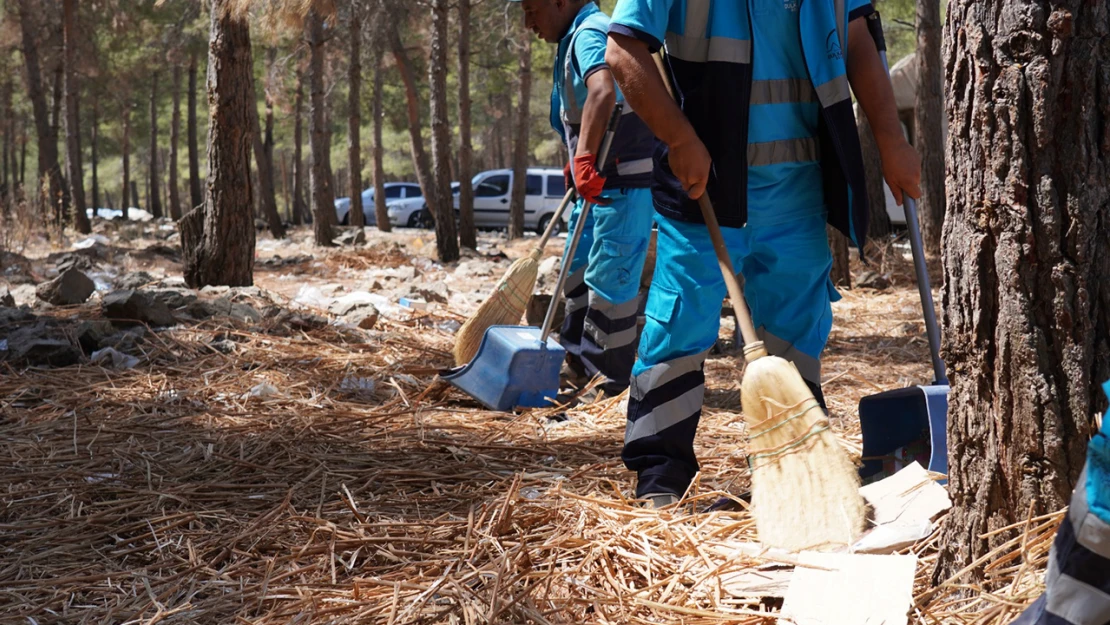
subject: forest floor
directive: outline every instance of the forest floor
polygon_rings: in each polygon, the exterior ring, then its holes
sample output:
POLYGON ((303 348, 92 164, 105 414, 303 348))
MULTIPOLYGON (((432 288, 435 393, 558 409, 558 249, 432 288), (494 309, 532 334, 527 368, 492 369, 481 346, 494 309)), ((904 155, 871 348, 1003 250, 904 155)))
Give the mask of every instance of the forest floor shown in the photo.
MULTIPOLYGON (((434 261, 432 232, 367 233, 366 244, 316 249, 303 227, 281 242, 259 234, 254 289, 183 290, 173 226, 97 223, 97 237, 52 247, 37 239, 0 259, 0 279, 31 312, 0 318, 0 339, 32 324, 49 325, 82 346, 90 323, 103 320, 103 297, 119 286, 187 296, 169 328, 141 330, 122 348, 137 359, 91 365, 86 351, 69 367, 0 364, 0 515, 0 622, 23 623, 668 623, 775 623, 782 600, 735 588, 745 574, 763 575, 782 562, 750 550, 756 531, 748 512, 701 512, 708 502, 746 489, 745 429, 738 407, 743 357, 732 345, 731 321, 724 318, 719 348, 707 361, 708 391, 697 444, 702 471, 683 505, 664 511, 643 510, 630 502, 633 478, 619 460, 625 420, 619 396, 584 405, 508 413, 487 411, 435 375, 449 365, 453 334, 503 272, 535 239, 511 243, 484 233, 479 250, 446 267, 434 261), (97 292, 83 305, 51 307, 35 304, 33 285, 49 279, 63 266, 78 266, 96 282, 97 292), (340 322, 336 302, 373 301, 381 315, 371 330, 340 322), (230 314, 196 313, 197 301, 223 302, 230 314), (423 310, 397 305, 402 296, 430 300, 423 310)), ((887 245, 868 268, 853 260, 854 275, 873 270, 890 275, 890 288, 843 290, 823 366, 834 429, 855 456, 861 448, 856 406, 862 396, 929 380, 928 352, 911 267, 902 249, 887 245)), ((939 531, 902 552, 919 556, 910 623, 1007 623, 1037 596, 1058 514, 1013 529, 1014 540, 986 560, 985 586, 954 579, 935 589, 931 581, 939 531)), ((551 287, 553 268, 548 261, 541 286, 551 287)), ((561 239, 547 248, 547 257, 558 256, 561 239)))

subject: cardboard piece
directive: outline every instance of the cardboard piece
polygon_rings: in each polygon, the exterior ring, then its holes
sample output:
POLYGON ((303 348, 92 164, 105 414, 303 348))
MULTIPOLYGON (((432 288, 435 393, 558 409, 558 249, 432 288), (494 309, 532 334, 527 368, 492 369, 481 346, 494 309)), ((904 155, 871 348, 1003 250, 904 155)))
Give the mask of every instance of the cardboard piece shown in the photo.
POLYGON ((795 570, 783 603, 782 617, 798 625, 906 625, 913 598, 912 593, 917 557, 913 555, 879 555, 803 552, 799 554, 800 564, 795 570))
POLYGON ((952 506, 945 488, 939 485, 919 463, 913 462, 894 475, 878 482, 865 486, 859 490, 873 510, 872 521, 876 527, 861 537, 853 547, 851 551, 862 553, 891 553, 909 546, 931 534, 934 528, 931 519, 952 506))

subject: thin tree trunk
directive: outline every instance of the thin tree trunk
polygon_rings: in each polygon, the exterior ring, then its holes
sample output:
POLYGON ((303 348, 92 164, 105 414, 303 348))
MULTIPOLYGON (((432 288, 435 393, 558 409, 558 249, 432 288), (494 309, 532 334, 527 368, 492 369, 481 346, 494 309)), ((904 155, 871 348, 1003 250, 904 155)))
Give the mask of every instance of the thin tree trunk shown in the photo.
POLYGON ((148 209, 156 219, 163 217, 159 189, 158 166, 158 140, 157 117, 157 96, 158 72, 154 71, 151 76, 151 87, 149 107, 150 117, 150 127, 148 195, 148 209))
POLYGON ((419 99, 414 72, 406 51, 401 41, 396 24, 390 27, 388 35, 392 53, 404 84, 406 99, 412 157, 418 180, 428 206, 437 206, 436 187, 431 171, 428 156, 424 148, 419 105, 419 99))
POLYGON ((172 71, 172 114, 171 121, 169 155, 167 160, 168 178, 168 201, 170 216, 175 221, 179 220, 182 215, 180 200, 178 174, 178 148, 181 116, 180 111, 181 72, 181 66, 175 62, 172 71))
MULTIPOLYGON (((986 533, 1065 506, 1084 462, 1094 414, 1106 407, 1098 385, 1110 376, 1110 195, 1110 140, 1105 123, 1110 117, 1110 46, 1106 40, 1107 3, 1072 0, 1052 3, 1052 12, 1031 0, 953 0, 948 6, 945 60, 948 85, 949 161, 943 257, 946 278, 942 305, 945 355, 953 375, 948 414, 949 488, 954 506, 944 525, 935 580, 942 580, 1021 531, 986 533)), ((957 582, 971 583, 985 575, 981 566, 957 582)))
POLYGON ((199 171, 199 152, 197 114, 197 87, 198 59, 195 49, 190 55, 187 104, 187 136, 189 167, 190 209, 195 208, 204 203, 204 198, 199 171))
POLYGON ((828 240, 833 261, 830 276, 835 286, 848 289, 852 288, 850 268, 849 241, 840 231, 828 225, 827 230, 828 240))
POLYGON ((374 53, 374 68, 372 98, 372 105, 374 144, 373 150, 375 215, 378 229, 383 232, 391 232, 391 227, 386 204, 384 182, 385 177, 383 160, 384 154, 382 143, 382 126, 383 120, 382 99, 383 81, 382 52, 380 43, 376 43, 374 53))
POLYGON ((208 285, 246 286, 252 284, 255 234, 252 210, 253 201, 250 180, 250 159, 253 130, 252 120, 253 88, 251 47, 248 22, 234 10, 235 0, 212 0, 207 87, 210 116, 208 135, 208 175, 205 202, 185 215, 180 223, 182 238, 185 281, 190 287, 197 288, 208 285))
POLYGON ((458 75, 459 91, 458 112, 460 139, 458 154, 458 179, 460 183, 459 203, 460 235, 460 244, 465 248, 476 249, 477 244, 474 211, 473 189, 471 184, 473 151, 471 143, 471 101, 469 79, 470 51, 470 0, 458 0, 459 37, 458 46, 458 75))
POLYGON ((362 35, 360 9, 355 2, 350 8, 349 29, 348 104, 348 156, 350 207, 348 215, 350 225, 362 228, 365 224, 362 202, 361 157, 361 143, 360 139, 361 119, 361 49, 360 42, 362 35))
POLYGON ((290 198, 290 185, 288 165, 288 157, 287 150, 283 149, 280 155, 280 167, 282 187, 282 201, 285 215, 290 223, 294 223, 294 218, 292 214, 292 206, 290 198))
POLYGON ((450 165, 451 157, 447 91, 448 53, 448 25, 449 17, 447 0, 432 0, 432 35, 429 75, 431 90, 431 113, 434 169, 436 192, 434 205, 429 204, 434 216, 438 257, 441 262, 451 262, 459 259, 460 255, 450 186, 451 178, 450 165))
POLYGON ((133 202, 137 202, 137 198, 131 198, 132 184, 130 172, 130 122, 131 112, 129 103, 124 102, 121 107, 123 134, 121 145, 122 167, 121 203, 122 219, 129 220, 129 211, 133 202))
POLYGON ((333 235, 331 226, 332 218, 326 213, 331 210, 334 216, 333 199, 329 193, 326 164, 327 142, 325 120, 324 62, 323 48, 324 42, 323 17, 312 7, 305 18, 306 34, 310 50, 310 105, 309 116, 310 154, 311 162, 309 179, 311 208, 313 217, 315 244, 322 246, 331 246, 333 235))
POLYGON ((882 239, 890 235, 893 230, 890 218, 886 208, 885 189, 880 155, 877 143, 866 116, 861 110, 857 118, 857 128, 860 139, 868 198, 870 209, 870 223, 868 237, 872 239, 882 239))
POLYGON ((513 160, 513 180, 510 205, 509 239, 524 237, 524 217, 526 197, 525 193, 529 146, 529 113, 531 89, 531 62, 532 40, 531 32, 523 31, 524 49, 521 54, 519 63, 520 81, 520 88, 514 133, 513 160))
POLYGON ((26 130, 27 122, 25 114, 20 114, 20 152, 19 183, 21 187, 25 187, 26 162, 27 150, 27 142, 28 142, 26 130))
POLYGON ((73 211, 73 226, 79 233, 86 234, 91 233, 91 225, 86 210, 80 140, 80 130, 78 104, 78 87, 75 68, 76 58, 75 39, 77 0, 63 0, 64 63, 66 122, 66 139, 68 174, 73 211))
POLYGON ((267 128, 265 136, 262 131, 257 110, 257 95, 255 91, 255 81, 252 71, 251 80, 251 97, 249 109, 252 124, 253 148, 257 170, 258 196, 262 215, 272 236, 277 239, 285 238, 285 229, 278 213, 272 158, 266 143, 272 140, 272 105, 268 93, 264 95, 267 109, 267 128))
POLYGON ((304 196, 304 163, 302 151, 303 137, 303 71, 297 70, 297 88, 294 100, 294 149, 292 166, 293 170, 293 221, 295 225, 303 225, 306 221, 307 208, 304 196))
POLYGON ((100 198, 100 192, 98 176, 98 162, 99 158, 98 154, 99 132, 99 104, 97 98, 92 98, 93 102, 91 125, 91 161, 90 165, 91 173, 92 205, 94 209, 101 207, 100 198))
POLYGON ((943 136, 944 106, 942 86, 943 78, 941 49, 940 0, 916 0, 917 74, 915 113, 915 145, 922 160, 922 196, 918 206, 923 238, 927 252, 934 255, 939 254, 945 209, 945 197, 944 182, 945 170, 943 136))
POLYGON ((0 131, 3 139, 0 143, 0 160, 2 160, 2 174, 0 174, 0 188, 1 192, 0 201, 5 211, 7 210, 7 194, 9 187, 9 170, 10 144, 12 140, 13 127, 11 109, 11 84, 10 75, 5 75, 0 90, 0 131))
MULTIPOLYGON (((64 223, 67 196, 59 162, 56 123, 52 125, 43 85, 38 48, 36 26, 32 19, 33 11, 29 0, 19 0, 18 5, 21 27, 23 54, 26 66, 27 96, 31 101, 38 142, 38 168, 39 180, 48 179, 46 203, 51 209, 55 225, 60 226, 64 223)), ((25 169, 24 164, 26 145, 25 140, 23 146, 24 152, 21 158, 21 171, 25 169)), ((60 89, 55 89, 56 94, 60 97, 60 89)))

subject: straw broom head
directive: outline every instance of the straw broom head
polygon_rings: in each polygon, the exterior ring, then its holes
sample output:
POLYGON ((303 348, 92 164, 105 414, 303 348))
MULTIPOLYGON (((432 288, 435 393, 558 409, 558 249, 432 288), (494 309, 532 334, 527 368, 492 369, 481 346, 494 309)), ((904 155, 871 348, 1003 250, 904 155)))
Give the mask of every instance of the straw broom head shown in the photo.
POLYGON ((473 316, 465 322, 457 334, 453 353, 456 365, 468 363, 475 355, 487 330, 496 325, 515 325, 520 322, 535 287, 538 275, 538 267, 541 250, 536 250, 527 256, 519 259, 513 263, 500 281, 496 284, 492 293, 473 316))
POLYGON ((854 543, 864 528, 865 510, 857 470, 829 427, 828 419, 794 365, 780 357, 764 356, 749 361, 743 377, 741 398, 751 437, 749 461, 751 465, 753 510, 760 541, 766 545, 791 550, 835 548, 854 543))

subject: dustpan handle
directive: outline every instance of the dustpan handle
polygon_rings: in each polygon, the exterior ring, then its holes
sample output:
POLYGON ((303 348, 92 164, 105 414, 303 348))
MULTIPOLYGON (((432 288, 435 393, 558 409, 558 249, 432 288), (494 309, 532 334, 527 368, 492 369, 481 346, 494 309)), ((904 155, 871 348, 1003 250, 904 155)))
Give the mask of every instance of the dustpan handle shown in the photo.
MULTIPOLYGON (((934 385, 948 385, 945 363, 940 355, 940 331, 936 316, 929 275, 925 256, 915 200, 903 193, 903 205, 913 261, 931 355, 934 374, 934 385)), ((889 68, 885 43, 881 38, 875 38, 884 67, 889 75, 889 68)), ((881 33, 881 24, 877 24, 879 33, 881 33)), ((877 14, 873 21, 878 22, 877 14)))
MULTIPOLYGON (((569 273, 569 268, 574 257, 592 206, 590 202, 585 202, 577 221, 575 231, 563 258, 557 283, 548 308, 541 331, 540 343, 545 345, 552 328, 555 312, 560 302, 564 286, 569 273)), ((624 104, 618 101, 614 107, 603 138, 596 161, 599 172, 606 163, 615 132, 623 112, 624 104)))

